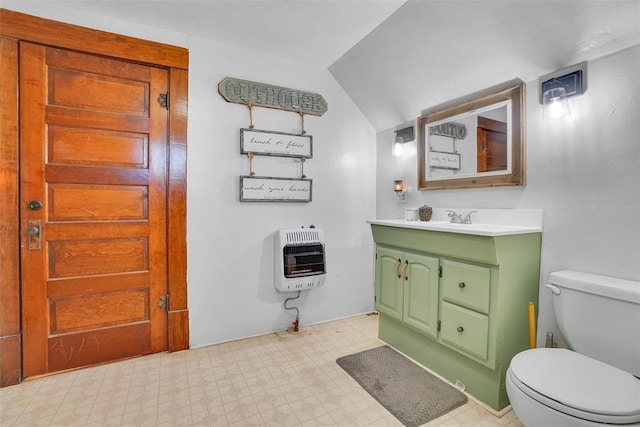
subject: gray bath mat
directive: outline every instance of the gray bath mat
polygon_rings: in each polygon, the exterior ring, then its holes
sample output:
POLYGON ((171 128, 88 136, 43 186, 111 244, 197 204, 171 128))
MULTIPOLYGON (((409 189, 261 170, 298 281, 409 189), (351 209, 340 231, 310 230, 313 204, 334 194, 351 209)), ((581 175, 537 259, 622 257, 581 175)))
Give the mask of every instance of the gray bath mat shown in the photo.
POLYGON ((407 427, 416 427, 441 416, 467 402, 466 395, 428 372, 388 346, 383 346, 339 358, 335 361, 373 397, 407 427))

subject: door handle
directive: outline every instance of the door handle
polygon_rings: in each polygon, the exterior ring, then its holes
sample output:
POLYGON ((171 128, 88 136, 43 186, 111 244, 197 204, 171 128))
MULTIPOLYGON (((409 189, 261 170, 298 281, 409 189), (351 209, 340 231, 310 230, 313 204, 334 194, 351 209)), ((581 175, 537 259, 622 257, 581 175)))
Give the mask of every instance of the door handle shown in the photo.
POLYGON ((25 233, 27 237, 28 245, 28 250, 41 250, 41 239, 42 225, 41 220, 29 220, 26 228, 25 233))

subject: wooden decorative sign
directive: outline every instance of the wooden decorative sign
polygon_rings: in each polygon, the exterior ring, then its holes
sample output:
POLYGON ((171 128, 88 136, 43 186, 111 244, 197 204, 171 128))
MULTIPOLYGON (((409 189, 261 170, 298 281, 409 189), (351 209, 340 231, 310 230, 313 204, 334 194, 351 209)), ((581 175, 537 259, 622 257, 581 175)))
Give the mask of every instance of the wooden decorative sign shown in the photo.
POLYGON ((285 178, 244 176, 240 176, 240 202, 310 202, 312 198, 312 179, 285 178))
POLYGON ((467 130, 465 125, 463 124, 452 122, 449 122, 429 127, 429 135, 435 135, 444 136, 459 139, 464 139, 467 135, 467 130))
POLYGON ((264 107, 320 116, 326 112, 328 107, 326 101, 321 95, 304 91, 239 79, 227 77, 218 84, 218 90, 221 96, 228 102, 243 104, 250 106, 264 107))
POLYGON ((437 169, 441 169, 460 170, 460 154, 456 153, 443 152, 433 151, 429 152, 428 166, 437 169))
POLYGON ((313 158, 312 141, 312 136, 261 130, 242 128, 240 131, 240 150, 241 154, 245 154, 252 153, 256 155, 269 155, 286 157, 309 158, 313 158))

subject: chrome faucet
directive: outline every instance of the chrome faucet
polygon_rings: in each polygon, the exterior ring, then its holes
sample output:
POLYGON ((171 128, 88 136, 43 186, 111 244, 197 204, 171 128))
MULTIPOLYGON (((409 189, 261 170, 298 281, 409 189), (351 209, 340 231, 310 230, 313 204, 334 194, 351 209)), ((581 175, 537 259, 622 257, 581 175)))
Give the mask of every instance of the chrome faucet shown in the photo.
POLYGON ((451 218, 450 222, 452 223, 465 224, 472 224, 471 215, 472 214, 478 212, 476 211, 471 211, 466 214, 464 218, 453 210, 447 210, 447 215, 451 218))
POLYGON ((463 224, 472 224, 471 215, 473 213, 477 213, 477 211, 472 211, 468 212, 464 219, 462 221, 463 224))
POLYGON ((453 223, 457 223, 462 224, 464 220, 463 220, 461 216, 454 211, 452 210, 448 210, 447 213, 450 218, 451 218, 450 222, 453 223))

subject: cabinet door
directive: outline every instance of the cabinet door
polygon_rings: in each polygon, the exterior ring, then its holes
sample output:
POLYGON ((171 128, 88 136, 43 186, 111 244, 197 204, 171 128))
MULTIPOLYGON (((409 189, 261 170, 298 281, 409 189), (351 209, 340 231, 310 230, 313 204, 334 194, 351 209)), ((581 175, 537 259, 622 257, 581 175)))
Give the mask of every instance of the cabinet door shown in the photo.
POLYGON ((378 311, 400 321, 402 320, 403 290, 403 284, 399 274, 402 266, 403 258, 403 252, 399 250, 383 246, 377 246, 376 273, 375 281, 376 293, 376 302, 375 306, 378 311))
POLYGON ((437 336, 438 304, 438 273, 439 259, 421 254, 409 252, 405 252, 405 262, 400 271, 404 273, 402 278, 405 282, 404 291, 403 322, 408 326, 420 332, 433 337, 437 336))

